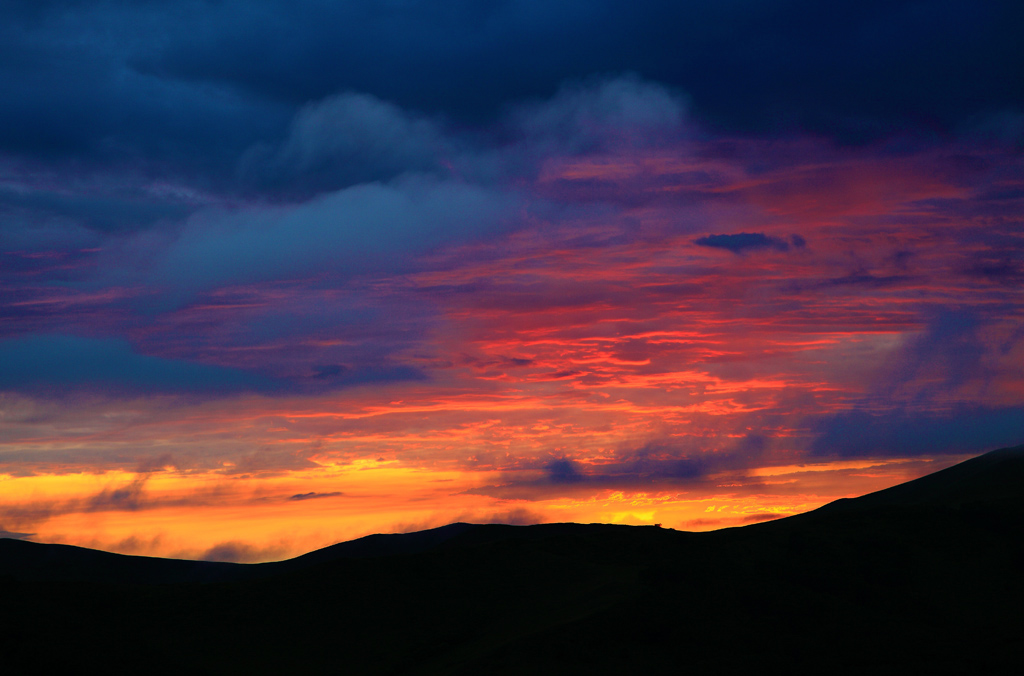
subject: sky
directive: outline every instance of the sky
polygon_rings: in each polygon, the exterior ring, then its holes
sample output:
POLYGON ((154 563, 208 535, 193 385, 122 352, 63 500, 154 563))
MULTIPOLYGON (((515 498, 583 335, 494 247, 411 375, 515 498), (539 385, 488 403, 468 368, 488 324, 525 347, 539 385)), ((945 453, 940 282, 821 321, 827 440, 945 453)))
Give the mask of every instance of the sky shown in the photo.
POLYGON ((9 0, 0 6, 0 454, 0 535, 129 553, 245 562, 279 559, 373 532, 407 532, 454 522, 609 522, 708 530, 778 518, 909 480, 989 450, 1024 443, 1024 49, 1024 6, 1018 2, 731 0, 713 3, 538 0, 162 1, 9 0))

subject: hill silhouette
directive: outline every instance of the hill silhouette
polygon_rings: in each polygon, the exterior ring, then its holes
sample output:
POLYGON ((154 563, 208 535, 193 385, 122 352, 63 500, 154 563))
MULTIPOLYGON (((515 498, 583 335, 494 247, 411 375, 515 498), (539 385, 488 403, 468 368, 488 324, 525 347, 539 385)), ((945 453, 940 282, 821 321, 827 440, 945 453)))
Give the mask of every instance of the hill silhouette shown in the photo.
POLYGON ((706 533, 689 533, 651 527, 569 524, 526 526, 455 524, 419 533, 369 536, 282 562, 248 565, 131 557, 73 547, 0 539, 0 664, 6 674, 54 673, 95 668, 114 673, 596 674, 613 673, 734 673, 771 670, 792 673, 1001 673, 1017 666, 1024 603, 1024 450, 1024 446, 989 453, 912 482, 778 521, 706 533))

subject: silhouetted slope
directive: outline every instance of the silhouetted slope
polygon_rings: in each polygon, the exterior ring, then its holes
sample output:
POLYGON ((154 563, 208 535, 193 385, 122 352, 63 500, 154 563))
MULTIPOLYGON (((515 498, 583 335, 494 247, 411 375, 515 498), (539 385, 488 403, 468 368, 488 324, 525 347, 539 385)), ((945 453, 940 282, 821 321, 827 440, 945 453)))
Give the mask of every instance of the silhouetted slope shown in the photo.
POLYGON ((1015 447, 996 450, 909 482, 853 499, 838 501, 825 506, 818 511, 828 513, 845 509, 858 509, 883 506, 895 506, 912 507, 917 506, 956 507, 975 502, 1001 502, 1020 503, 1024 486, 1024 445, 1015 447))
POLYGON ((326 547, 286 561, 262 564, 261 568, 277 573, 296 570, 313 565, 345 558, 359 558, 413 554, 431 549, 478 526, 465 523, 454 523, 439 528, 404 534, 375 534, 326 547))
POLYGON ((0 539, 0 575, 22 580, 47 581, 78 581, 145 584, 198 582, 210 582, 236 578, 244 574, 246 566, 230 563, 182 560, 123 555, 67 545, 43 544, 11 539, 0 539))
POLYGON ((954 534, 965 542, 985 539, 989 533, 996 538, 992 546, 1003 547, 1005 537, 1024 536, 1024 445, 991 452, 915 480, 856 498, 838 500, 813 511, 772 522, 764 523, 743 529, 748 537, 762 536, 765 531, 801 533, 805 535, 832 533, 831 537, 862 537, 900 539, 893 545, 906 547, 928 539, 936 540, 931 546, 941 546, 941 542, 954 534))
POLYGON ((0 538, 0 576, 7 575, 20 580, 49 581, 77 581, 150 584, 201 583, 248 580, 273 576, 339 559, 376 557, 412 554, 433 548, 453 537, 478 526, 461 522, 434 529, 406 534, 376 534, 326 547, 286 561, 250 565, 230 563, 181 560, 117 554, 67 545, 33 543, 28 541, 0 538))
POLYGON ((129 584, 1 580, 0 641, 7 673, 60 673, 95 664, 112 673, 582 674, 739 673, 1009 673, 1017 666, 1024 602, 1021 501, 1024 454, 1019 448, 996 452, 907 484, 781 521, 708 533, 685 533, 651 527, 561 524, 522 527, 457 524, 433 531, 399 536, 373 536, 277 564, 230 568, 263 571, 260 578, 203 584, 129 584))

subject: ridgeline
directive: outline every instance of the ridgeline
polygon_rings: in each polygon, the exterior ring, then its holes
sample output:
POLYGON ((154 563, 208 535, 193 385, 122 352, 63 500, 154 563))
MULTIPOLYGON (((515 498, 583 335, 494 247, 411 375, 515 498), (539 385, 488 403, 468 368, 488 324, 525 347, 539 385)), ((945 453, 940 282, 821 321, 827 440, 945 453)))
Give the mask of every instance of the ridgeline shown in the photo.
POLYGON ((6 539, 0 542, 0 668, 7 675, 100 671, 117 674, 653 674, 814 673, 929 674, 1010 673, 1019 661, 1024 623, 1024 446, 992 452, 909 483, 777 521, 701 534, 637 526, 562 524, 523 526, 457 524, 406 535, 375 535, 321 549, 288 561, 251 565, 157 559, 6 539))

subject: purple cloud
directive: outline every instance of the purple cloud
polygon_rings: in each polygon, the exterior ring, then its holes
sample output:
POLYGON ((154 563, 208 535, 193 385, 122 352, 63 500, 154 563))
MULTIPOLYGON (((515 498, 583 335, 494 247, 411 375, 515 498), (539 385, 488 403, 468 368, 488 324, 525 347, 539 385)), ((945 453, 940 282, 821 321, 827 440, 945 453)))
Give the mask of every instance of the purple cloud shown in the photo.
POLYGON ((782 252, 789 251, 791 245, 796 248, 803 248, 807 245, 805 239, 799 235, 793 235, 789 241, 762 233, 745 233, 708 235, 693 241, 700 246, 725 249, 735 254, 739 254, 749 251, 769 249, 782 252))

